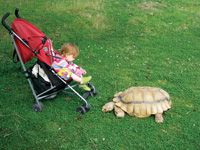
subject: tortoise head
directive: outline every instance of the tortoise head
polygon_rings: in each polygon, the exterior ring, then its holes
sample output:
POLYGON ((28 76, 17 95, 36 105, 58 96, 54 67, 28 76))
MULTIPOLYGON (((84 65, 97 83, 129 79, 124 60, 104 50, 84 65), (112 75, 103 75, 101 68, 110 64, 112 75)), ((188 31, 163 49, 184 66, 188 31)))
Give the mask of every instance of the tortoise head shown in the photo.
POLYGON ((108 112, 113 110, 114 106, 114 102, 108 102, 110 103, 106 103, 102 108, 103 113, 104 112, 108 112))

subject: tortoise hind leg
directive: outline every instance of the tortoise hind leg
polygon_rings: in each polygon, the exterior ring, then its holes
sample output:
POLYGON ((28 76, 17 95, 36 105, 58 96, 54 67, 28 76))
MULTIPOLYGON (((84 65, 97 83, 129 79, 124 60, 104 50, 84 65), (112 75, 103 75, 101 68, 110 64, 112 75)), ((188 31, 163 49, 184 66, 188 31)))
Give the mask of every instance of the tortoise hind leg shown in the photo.
POLYGON ((159 123, 165 122, 164 121, 162 114, 155 114, 155 121, 159 123))

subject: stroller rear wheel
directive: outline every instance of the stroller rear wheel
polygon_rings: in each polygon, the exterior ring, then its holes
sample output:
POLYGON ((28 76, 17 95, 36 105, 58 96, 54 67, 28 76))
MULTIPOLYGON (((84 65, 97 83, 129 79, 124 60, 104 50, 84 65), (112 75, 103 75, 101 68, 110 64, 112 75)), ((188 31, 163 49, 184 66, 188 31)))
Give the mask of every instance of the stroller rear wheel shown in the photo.
POLYGON ((37 112, 41 112, 43 108, 43 105, 40 101, 38 105, 38 103, 35 103, 32 107, 32 111, 37 112))

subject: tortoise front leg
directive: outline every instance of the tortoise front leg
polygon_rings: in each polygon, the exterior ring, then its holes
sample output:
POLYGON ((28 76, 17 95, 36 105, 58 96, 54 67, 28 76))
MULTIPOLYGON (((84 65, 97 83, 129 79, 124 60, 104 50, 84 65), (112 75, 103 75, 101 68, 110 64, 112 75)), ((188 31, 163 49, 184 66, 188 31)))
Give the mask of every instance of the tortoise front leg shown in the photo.
POLYGON ((165 122, 164 121, 162 114, 155 114, 155 121, 159 123, 165 122))
POLYGON ((121 118, 125 116, 125 112, 119 107, 115 105, 114 108, 114 112, 117 118, 121 118))

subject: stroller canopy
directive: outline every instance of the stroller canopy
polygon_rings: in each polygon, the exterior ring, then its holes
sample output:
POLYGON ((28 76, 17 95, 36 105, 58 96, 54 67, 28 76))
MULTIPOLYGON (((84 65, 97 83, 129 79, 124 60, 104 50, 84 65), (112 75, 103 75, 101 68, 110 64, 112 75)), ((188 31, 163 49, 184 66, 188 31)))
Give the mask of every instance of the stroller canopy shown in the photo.
POLYGON ((23 61, 25 63, 33 59, 34 56, 36 55, 37 58, 47 64, 51 66, 52 62, 54 58, 50 56, 54 56, 54 52, 55 53, 57 52, 54 50, 50 39, 47 39, 46 35, 36 27, 24 19, 18 18, 16 19, 15 19, 11 25, 11 26, 13 30, 19 37, 18 39, 15 35, 15 40, 18 50, 23 61))

